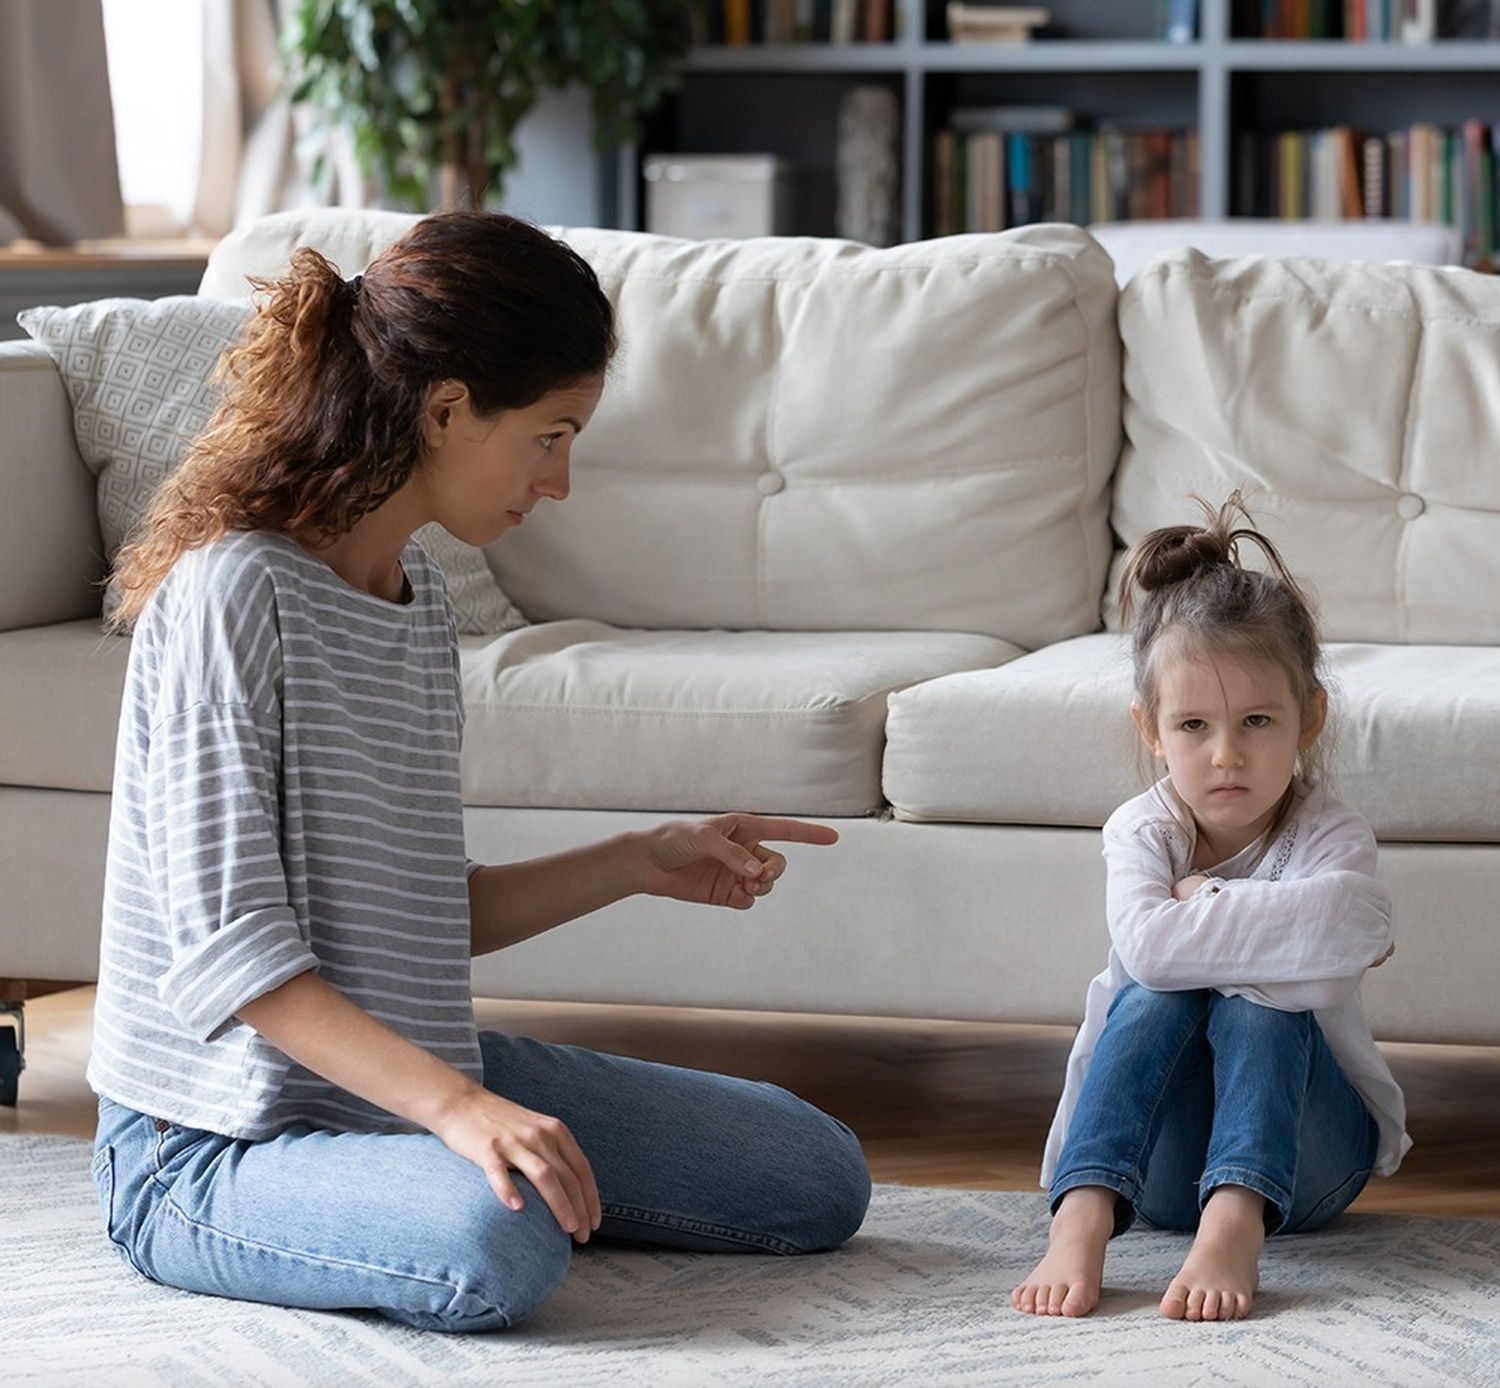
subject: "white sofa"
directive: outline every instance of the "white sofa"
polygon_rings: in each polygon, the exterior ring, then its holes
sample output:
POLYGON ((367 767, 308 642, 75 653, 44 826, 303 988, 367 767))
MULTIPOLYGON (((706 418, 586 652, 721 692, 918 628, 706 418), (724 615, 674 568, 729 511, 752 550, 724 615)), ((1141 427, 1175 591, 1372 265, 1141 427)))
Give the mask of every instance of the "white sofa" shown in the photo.
MULTIPOLYGON (((624 346, 600 410, 575 450, 574 494, 487 552, 497 578, 535 624, 501 637, 461 637, 468 713, 464 789, 471 855, 492 861, 536 855, 668 815, 740 808, 824 818, 842 831, 835 849, 801 850, 777 895, 743 915, 635 899, 475 964, 478 994, 1073 1024, 1105 951, 1099 827, 1114 806, 1150 782, 1128 723, 1129 663, 1109 587, 1121 546, 1152 526, 1194 516, 1185 496, 1247 486, 1257 518, 1319 597, 1335 682, 1337 782, 1374 823, 1400 921, 1398 955, 1365 984, 1372 1024, 1382 1038, 1497 1043, 1500 882, 1500 384, 1500 282, 1464 271, 1169 253, 1118 291, 1109 259, 1083 230, 1044 226, 877 250, 809 240, 689 243, 615 231, 566 231, 620 309, 624 346)), ((128 641, 98 632, 99 530, 59 377, 41 348, 0 345, 0 977, 93 978, 114 732, 128 641)), ((307 241, 352 275, 411 221, 394 213, 283 213, 236 234, 215 251, 200 293, 234 298, 307 241)))

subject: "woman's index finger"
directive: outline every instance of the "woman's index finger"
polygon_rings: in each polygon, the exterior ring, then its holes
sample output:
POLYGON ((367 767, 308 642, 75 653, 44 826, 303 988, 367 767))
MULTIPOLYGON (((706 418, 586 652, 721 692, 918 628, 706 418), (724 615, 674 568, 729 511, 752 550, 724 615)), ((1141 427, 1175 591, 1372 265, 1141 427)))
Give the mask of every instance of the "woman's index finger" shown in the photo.
POLYGON ((796 819, 746 815, 741 817, 743 827, 749 829, 757 841, 783 841, 822 845, 830 845, 838 841, 840 834, 830 826, 796 819))

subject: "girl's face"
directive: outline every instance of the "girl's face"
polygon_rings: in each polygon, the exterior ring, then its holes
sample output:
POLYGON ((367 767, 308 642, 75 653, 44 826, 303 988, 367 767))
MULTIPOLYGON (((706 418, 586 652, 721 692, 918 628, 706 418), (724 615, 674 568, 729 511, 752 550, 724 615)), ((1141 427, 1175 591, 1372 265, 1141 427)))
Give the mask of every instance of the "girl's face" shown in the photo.
POLYGON ((1294 773, 1297 756, 1317 738, 1326 715, 1326 695, 1319 689, 1307 708, 1299 708, 1286 670, 1273 660, 1245 662, 1227 658, 1193 658, 1168 648, 1160 650, 1157 669, 1158 713, 1156 728, 1148 728, 1139 705, 1131 706, 1137 727, 1157 758, 1165 761, 1174 787, 1190 807, 1200 833, 1218 861, 1238 853, 1267 829, 1294 773))
POLYGON ((476 546, 488 545, 509 529, 522 524, 525 516, 540 499, 564 500, 568 494, 571 443, 593 416, 603 390, 602 375, 550 393, 531 405, 485 419, 475 414, 467 388, 459 382, 441 382, 429 394, 426 424, 429 454, 419 474, 435 518, 454 536, 476 546))

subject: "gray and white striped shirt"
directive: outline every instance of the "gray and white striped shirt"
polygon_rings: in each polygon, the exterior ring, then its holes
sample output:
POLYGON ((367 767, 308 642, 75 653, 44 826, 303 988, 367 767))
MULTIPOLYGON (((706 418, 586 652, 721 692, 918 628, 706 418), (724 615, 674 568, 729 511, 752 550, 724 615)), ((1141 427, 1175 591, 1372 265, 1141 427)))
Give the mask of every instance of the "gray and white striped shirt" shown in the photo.
POLYGON ((440 573, 415 540, 401 554, 411 598, 401 605, 354 588, 285 534, 242 530, 180 557, 149 601, 135 629, 117 740, 94 1036, 87 1077, 95 1092, 154 1117, 233 1136, 262 1140, 299 1121, 334 1131, 413 1132, 418 1128, 296 1064, 233 1014, 243 1005, 309 968, 386 1025, 479 1081, 482 1075, 471 995, 469 918, 459 765, 463 720, 454 620, 440 573))

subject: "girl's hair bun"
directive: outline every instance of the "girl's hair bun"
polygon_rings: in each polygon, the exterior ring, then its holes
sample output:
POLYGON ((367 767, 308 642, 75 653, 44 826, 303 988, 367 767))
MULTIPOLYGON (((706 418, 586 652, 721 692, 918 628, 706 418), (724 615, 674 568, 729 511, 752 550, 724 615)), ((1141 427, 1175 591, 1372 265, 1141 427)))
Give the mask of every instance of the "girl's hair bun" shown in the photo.
POLYGON ((1252 540, 1264 552, 1275 575, 1301 597, 1300 591, 1270 541, 1251 526, 1236 526, 1236 517, 1251 520, 1238 488, 1234 490, 1219 508, 1199 496, 1192 497, 1204 510, 1206 523, 1200 526, 1182 525, 1163 527, 1149 532, 1136 541, 1127 554, 1120 582, 1119 599, 1121 623, 1128 626, 1137 601, 1137 591, 1161 602, 1167 595, 1162 591, 1188 582, 1224 566, 1234 570, 1242 569, 1237 543, 1242 539, 1252 540))
POLYGON ((1138 563, 1132 579, 1143 591, 1149 593, 1194 577, 1207 568, 1233 562, 1230 545, 1218 529, 1190 526, 1160 528, 1143 539, 1138 547, 1138 563))

